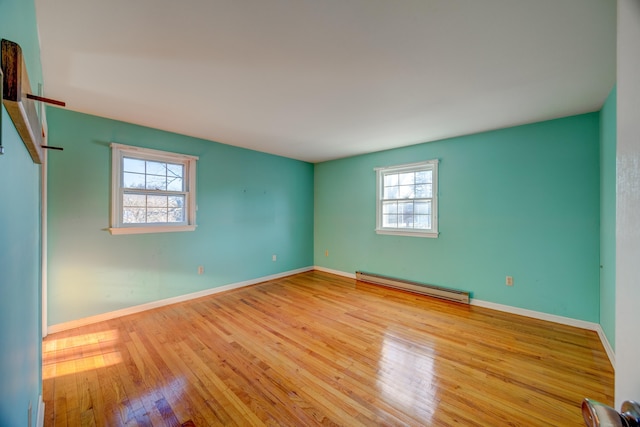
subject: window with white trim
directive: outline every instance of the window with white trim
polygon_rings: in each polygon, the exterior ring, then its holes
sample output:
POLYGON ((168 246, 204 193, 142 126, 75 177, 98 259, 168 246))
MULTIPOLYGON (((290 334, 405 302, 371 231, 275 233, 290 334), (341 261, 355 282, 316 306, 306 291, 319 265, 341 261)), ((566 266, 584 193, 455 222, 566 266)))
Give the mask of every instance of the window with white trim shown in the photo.
POLYGON ((423 162, 380 168, 376 168, 377 182, 377 218, 376 233, 381 234, 388 234, 425 237, 438 237, 437 192, 438 160, 431 160, 423 162))
POLYGON ((195 231, 196 193, 196 163, 198 158, 193 156, 112 143, 112 181, 111 204, 111 228, 109 229, 112 234, 132 234, 183 231, 195 231))

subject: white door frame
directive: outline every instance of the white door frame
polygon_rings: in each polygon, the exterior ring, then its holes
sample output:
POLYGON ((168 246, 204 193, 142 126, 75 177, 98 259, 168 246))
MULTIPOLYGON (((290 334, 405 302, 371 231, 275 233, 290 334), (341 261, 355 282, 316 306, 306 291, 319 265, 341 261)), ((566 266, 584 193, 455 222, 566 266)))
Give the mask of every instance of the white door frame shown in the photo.
MULTIPOLYGON (((41 304, 42 338, 46 337, 48 333, 47 306, 48 297, 47 296, 47 273, 48 269, 47 246, 47 197, 48 193, 47 184, 47 176, 48 150, 44 148, 42 157, 43 161, 41 167, 41 235, 40 237, 41 245, 41 304)), ((41 102, 40 115, 44 137, 43 141, 43 145, 47 145, 47 135, 48 133, 45 109, 41 102)), ((41 86, 39 92, 42 91, 41 86)))

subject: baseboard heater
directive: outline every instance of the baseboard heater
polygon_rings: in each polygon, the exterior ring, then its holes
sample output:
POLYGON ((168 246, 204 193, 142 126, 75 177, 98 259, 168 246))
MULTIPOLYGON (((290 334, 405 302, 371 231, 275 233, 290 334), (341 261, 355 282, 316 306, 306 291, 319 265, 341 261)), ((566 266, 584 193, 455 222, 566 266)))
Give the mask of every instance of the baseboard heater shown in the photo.
POLYGON ((356 279, 362 281, 391 287, 439 298, 457 302, 469 304, 470 299, 468 292, 444 288, 436 286, 423 284, 416 282, 393 278, 375 274, 356 271, 356 279))

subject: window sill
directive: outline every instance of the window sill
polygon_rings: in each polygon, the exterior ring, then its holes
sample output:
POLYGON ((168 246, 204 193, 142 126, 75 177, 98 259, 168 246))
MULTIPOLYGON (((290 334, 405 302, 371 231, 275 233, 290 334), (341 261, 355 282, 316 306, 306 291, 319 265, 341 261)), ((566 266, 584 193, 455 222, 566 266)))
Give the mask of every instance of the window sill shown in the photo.
POLYGON ((376 229, 377 234, 389 235, 404 236, 418 237, 429 238, 438 238, 439 232, 422 232, 418 231, 398 230, 380 229, 376 229))
POLYGON ((137 227, 127 227, 109 228, 108 231, 113 235, 140 234, 156 233, 175 232, 195 231, 196 227, 195 225, 185 225, 183 226, 159 226, 137 227))

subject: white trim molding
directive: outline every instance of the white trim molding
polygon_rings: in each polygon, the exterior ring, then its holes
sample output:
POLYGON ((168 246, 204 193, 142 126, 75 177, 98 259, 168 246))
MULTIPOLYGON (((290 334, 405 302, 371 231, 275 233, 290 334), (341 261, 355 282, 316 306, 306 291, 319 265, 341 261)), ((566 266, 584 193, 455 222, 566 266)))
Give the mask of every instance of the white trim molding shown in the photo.
POLYGON ((42 158, 41 173, 41 230, 40 228, 41 250, 41 312, 40 325, 42 338, 47 337, 48 295, 48 236, 48 185, 48 150, 44 150, 42 158))
POLYGON ((195 225, 186 225, 182 226, 158 226, 136 227, 112 227, 107 229, 112 235, 131 234, 161 233, 168 232, 176 232, 191 231, 195 231, 197 226, 195 225))
POLYGON ((71 321, 48 326, 47 330, 50 334, 120 317, 141 312, 152 309, 190 300, 207 296, 260 283, 285 277, 313 270, 315 268, 310 266, 302 268, 240 282, 220 286, 196 292, 178 296, 147 303, 118 310, 71 321))
POLYGON ((615 364, 615 352, 613 348, 608 340, 604 331, 601 326, 602 325, 597 324, 597 328, 596 330, 606 352, 613 369, 615 370, 616 365, 615 364))
POLYGON ((40 395, 38 405, 36 419, 36 427, 43 427, 44 425, 45 411, 45 403, 44 403, 42 395, 40 395))
MULTIPOLYGON (((615 353, 606 336, 600 324, 571 318, 511 306, 489 302, 471 298, 470 305, 476 306, 523 316, 579 328, 596 332, 601 342, 613 368, 615 371, 615 353)), ((348 278, 355 279, 355 274, 348 273, 319 266, 314 266, 315 270, 321 271, 348 278)))

